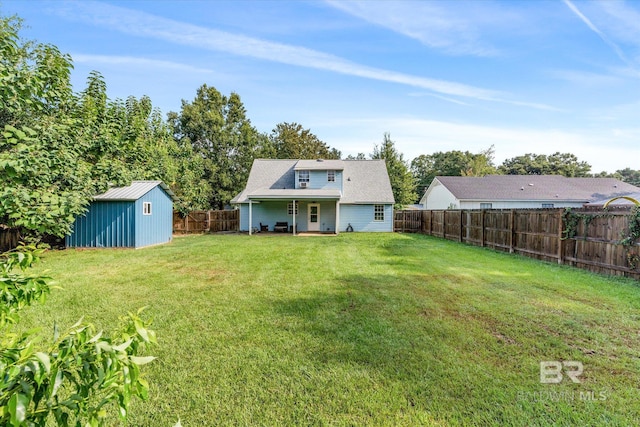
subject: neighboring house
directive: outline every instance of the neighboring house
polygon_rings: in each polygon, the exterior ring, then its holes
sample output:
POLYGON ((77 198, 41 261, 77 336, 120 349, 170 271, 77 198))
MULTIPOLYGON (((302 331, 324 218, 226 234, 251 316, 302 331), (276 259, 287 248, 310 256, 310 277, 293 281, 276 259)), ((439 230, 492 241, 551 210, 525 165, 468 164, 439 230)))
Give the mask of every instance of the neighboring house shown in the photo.
MULTIPOLYGON (((617 206, 615 207, 624 206, 633 206, 637 204, 636 202, 640 202, 640 191, 635 193, 625 194, 625 198, 619 198, 612 201, 613 197, 609 197, 605 199, 597 200, 584 205, 586 207, 601 207, 610 201, 609 206, 617 206)), ((614 197, 620 197, 619 195, 614 197)))
POLYGON ((172 238, 173 223, 173 202, 175 198, 174 193, 162 181, 133 181, 130 186, 109 189, 106 193, 95 196, 86 214, 77 218, 73 224, 72 233, 66 237, 66 247, 128 247, 137 248, 170 242, 172 238))
POLYGON ((335 233, 346 231, 393 232, 393 211, 394 199, 384 160, 287 160, 255 159, 245 189, 230 202, 240 207, 240 230, 252 232, 263 229, 273 231, 276 224, 280 230, 286 222, 287 231, 335 233))
POLYGON ((638 192, 640 188, 634 186, 613 178, 569 178, 558 175, 491 175, 482 177, 437 176, 426 191, 420 202, 424 209, 434 210, 445 209, 491 209, 580 207, 595 200, 608 199, 617 196, 638 192))

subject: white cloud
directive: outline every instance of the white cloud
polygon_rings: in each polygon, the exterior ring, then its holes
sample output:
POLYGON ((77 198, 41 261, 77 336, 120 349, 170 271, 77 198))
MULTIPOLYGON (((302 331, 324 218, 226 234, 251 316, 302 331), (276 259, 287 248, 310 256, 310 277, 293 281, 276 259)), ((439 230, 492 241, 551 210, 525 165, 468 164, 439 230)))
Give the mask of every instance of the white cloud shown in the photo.
POLYGON ((609 38, 607 34, 602 31, 584 14, 578 8, 571 0, 563 0, 569 9, 577 16, 595 33, 606 43, 623 62, 629 65, 632 65, 632 62, 627 58, 625 54, 619 46, 609 38))
POLYGON ((302 47, 267 41, 176 21, 125 8, 94 2, 78 2, 66 7, 59 8, 58 12, 67 18, 87 22, 116 30, 127 34, 158 39, 170 42, 213 51, 218 51, 296 66, 312 68, 381 81, 392 82, 432 91, 442 95, 463 97, 547 110, 556 110, 547 105, 510 100, 507 95, 496 91, 455 82, 411 75, 361 65, 333 55, 302 47))
POLYGON ((447 7, 445 3, 434 2, 398 1, 389 2, 375 1, 353 1, 327 0, 327 4, 346 13, 414 39, 427 46, 457 55, 492 56, 497 54, 497 49, 481 40, 477 19, 468 19, 464 14, 464 10, 472 4, 456 2, 456 10, 447 7))
POLYGON ((195 67, 187 64, 183 64, 170 61, 158 60, 137 57, 121 56, 98 55, 82 54, 72 54, 73 61, 77 63, 90 64, 88 65, 96 64, 114 66, 142 67, 148 69, 149 67, 191 72, 204 73, 211 73, 212 70, 204 68, 195 67))
POLYGON ((556 152, 567 152, 575 154, 580 160, 587 161, 592 167, 592 172, 599 172, 605 170, 611 172, 628 166, 634 169, 640 168, 636 159, 640 159, 640 147, 635 143, 640 135, 640 128, 612 129, 596 132, 585 129, 569 130, 497 127, 451 122, 405 118, 386 119, 380 118, 372 120, 358 120, 333 124, 340 129, 331 139, 332 145, 343 151, 343 155, 371 152, 375 141, 380 142, 384 132, 389 131, 398 149, 408 161, 422 154, 429 154, 439 151, 458 150, 476 152, 495 146, 497 165, 506 159, 528 153, 545 154, 552 154, 556 152), (349 128, 358 129, 352 134, 340 134, 343 130, 349 128))

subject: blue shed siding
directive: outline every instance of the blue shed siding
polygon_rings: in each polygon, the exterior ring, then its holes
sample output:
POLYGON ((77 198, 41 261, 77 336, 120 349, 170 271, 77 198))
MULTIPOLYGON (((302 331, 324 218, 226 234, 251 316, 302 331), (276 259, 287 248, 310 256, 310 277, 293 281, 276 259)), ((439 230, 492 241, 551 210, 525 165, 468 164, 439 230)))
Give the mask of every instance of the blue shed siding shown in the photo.
POLYGON ((355 232, 393 232, 393 205, 384 205, 384 221, 374 221, 374 204, 368 205, 340 204, 340 224, 339 231, 344 232, 350 224, 355 232))
POLYGON ((141 247, 170 242, 172 238, 173 220, 173 204, 171 198, 161 187, 157 186, 143 196, 135 202, 135 247, 141 247), (143 203, 151 202, 151 215, 143 215, 143 203))
POLYGON ((127 201, 107 200, 93 201, 85 215, 77 217, 73 225, 71 234, 65 238, 67 247, 114 247, 118 248, 127 247, 140 247, 169 242, 172 238, 172 227, 173 203, 171 197, 158 185, 136 201, 127 201), (152 215, 143 215, 143 202, 152 202, 152 215))
POLYGON ((135 247, 135 239, 134 202, 121 201, 113 202, 102 202, 94 201, 90 206, 88 212, 83 216, 77 217, 73 225, 72 234, 66 237, 66 246, 71 247, 135 247))

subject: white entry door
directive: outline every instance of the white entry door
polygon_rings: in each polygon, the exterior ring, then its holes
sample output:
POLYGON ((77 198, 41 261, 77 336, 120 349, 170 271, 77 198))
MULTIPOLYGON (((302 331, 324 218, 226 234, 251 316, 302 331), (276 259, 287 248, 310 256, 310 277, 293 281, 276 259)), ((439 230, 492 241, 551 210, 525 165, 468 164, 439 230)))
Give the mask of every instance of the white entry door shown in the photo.
POLYGON ((308 231, 320 231, 320 204, 308 204, 308 210, 307 227, 308 231))

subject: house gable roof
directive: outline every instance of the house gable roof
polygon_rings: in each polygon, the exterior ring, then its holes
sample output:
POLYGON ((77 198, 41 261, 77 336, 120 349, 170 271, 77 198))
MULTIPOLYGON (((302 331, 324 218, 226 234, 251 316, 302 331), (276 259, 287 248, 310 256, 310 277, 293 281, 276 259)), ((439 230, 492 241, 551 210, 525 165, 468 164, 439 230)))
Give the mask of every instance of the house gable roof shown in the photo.
POLYGON ((558 175, 490 175, 481 177, 438 176, 434 180, 425 194, 425 198, 432 187, 440 184, 444 186, 459 200, 487 201, 496 200, 541 201, 560 201, 587 202, 640 191, 638 187, 632 185, 613 178, 570 178, 558 175))
POLYGON ((99 201, 134 201, 139 199, 159 185, 170 197, 174 202, 176 199, 175 194, 171 191, 169 187, 161 181, 132 181, 131 185, 123 187, 115 187, 110 189, 104 193, 94 196, 94 200, 99 201))
POLYGON ((340 199, 340 203, 358 204, 375 203, 390 204, 394 203, 393 195, 384 160, 325 160, 321 162, 314 160, 299 160, 255 159, 245 189, 233 199, 231 203, 247 203, 250 198, 276 198, 280 197, 289 199, 313 197, 314 193, 319 198, 340 199), (342 194, 337 190, 297 189, 295 185, 295 170, 343 170, 342 194))

